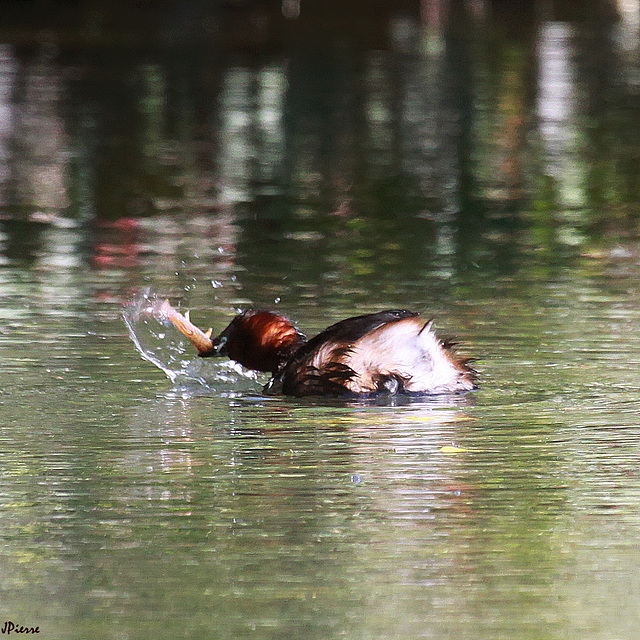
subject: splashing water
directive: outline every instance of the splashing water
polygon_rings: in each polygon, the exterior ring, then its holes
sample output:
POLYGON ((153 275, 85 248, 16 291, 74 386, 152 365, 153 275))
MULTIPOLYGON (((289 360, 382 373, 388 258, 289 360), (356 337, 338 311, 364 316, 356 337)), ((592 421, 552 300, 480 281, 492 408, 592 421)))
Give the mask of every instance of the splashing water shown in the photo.
POLYGON ((234 361, 223 361, 212 358, 203 359, 196 356, 193 348, 177 329, 159 312, 164 299, 147 289, 129 302, 123 311, 123 318, 135 347, 143 358, 162 370, 175 386, 182 388, 197 386, 204 387, 209 391, 228 390, 240 391, 239 386, 247 387, 246 382, 252 382, 252 390, 255 390, 256 373, 245 370, 234 361))

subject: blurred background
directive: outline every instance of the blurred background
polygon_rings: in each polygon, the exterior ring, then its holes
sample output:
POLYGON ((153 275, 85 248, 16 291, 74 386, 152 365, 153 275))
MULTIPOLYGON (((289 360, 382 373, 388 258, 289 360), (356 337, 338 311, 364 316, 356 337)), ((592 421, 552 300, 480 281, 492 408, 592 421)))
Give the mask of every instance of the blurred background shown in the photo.
MULTIPOLYGON (((640 115, 639 8, 636 0, 542 0, 524 3, 505 0, 434 0, 390 2, 236 1, 53 2, 32 0, 3 3, 0 30, 0 207, 3 260, 33 266, 45 260, 97 269, 128 269, 128 285, 152 274, 156 281, 175 273, 220 270, 226 261, 246 271, 244 286, 257 278, 278 280, 283 261, 296 272, 295 286, 321 287, 323 277, 370 281, 391 293, 435 262, 446 278, 521 268, 523 256, 534 251, 556 260, 599 250, 613 239, 636 237, 639 212, 640 115)), ((271 293, 258 303, 274 302, 271 293)))

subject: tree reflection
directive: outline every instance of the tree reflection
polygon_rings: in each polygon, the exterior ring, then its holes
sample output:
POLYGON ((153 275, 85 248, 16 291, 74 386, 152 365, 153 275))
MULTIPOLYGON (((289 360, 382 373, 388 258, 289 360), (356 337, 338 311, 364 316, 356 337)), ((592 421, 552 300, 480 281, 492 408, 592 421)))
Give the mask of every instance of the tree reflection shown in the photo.
MULTIPOLYGON (((318 289, 324 272, 348 281, 411 281, 428 271, 462 277, 475 265, 518 270, 522 255, 536 248, 554 259, 597 241, 603 230, 633 230, 638 211, 637 3, 623 2, 616 22, 607 3, 592 1, 590 14, 569 3, 530 5, 526 13, 507 1, 407 3, 379 11, 366 29, 357 19, 359 9, 344 11, 330 3, 321 11, 301 3, 279 7, 247 3, 235 12, 196 10, 197 2, 185 6, 170 29, 173 8, 145 18, 145 48, 106 37, 106 15, 95 6, 76 17, 95 46, 70 47, 57 30, 32 46, 3 45, 0 61, 0 201, 5 218, 75 221, 97 253, 104 244, 94 222, 202 215, 236 226, 222 233, 240 242, 238 258, 250 275, 282 260, 277 254, 295 254, 301 277, 318 289), (199 40, 188 46, 183 37, 200 20, 199 40), (308 241, 311 237, 323 254, 319 262, 308 241), (244 42, 238 40, 242 25, 248 25, 244 42)), ((112 29, 127 31, 118 10, 112 7, 112 29)), ((152 237, 144 237, 146 252, 160 251, 152 237)), ((133 255, 129 267, 144 265, 144 257, 133 255)), ((93 263, 106 268, 110 262, 99 256, 93 263)))

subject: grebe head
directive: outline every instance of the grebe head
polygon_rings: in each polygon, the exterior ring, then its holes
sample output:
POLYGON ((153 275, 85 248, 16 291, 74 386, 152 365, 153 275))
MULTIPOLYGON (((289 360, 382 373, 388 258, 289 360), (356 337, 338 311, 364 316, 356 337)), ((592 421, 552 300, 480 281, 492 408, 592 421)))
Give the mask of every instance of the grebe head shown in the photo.
POLYGON ((231 322, 218 336, 212 339, 213 346, 211 350, 198 354, 204 357, 225 356, 252 370, 273 373, 277 372, 298 348, 305 342, 305 338, 286 317, 269 311, 249 310, 238 315, 231 322))

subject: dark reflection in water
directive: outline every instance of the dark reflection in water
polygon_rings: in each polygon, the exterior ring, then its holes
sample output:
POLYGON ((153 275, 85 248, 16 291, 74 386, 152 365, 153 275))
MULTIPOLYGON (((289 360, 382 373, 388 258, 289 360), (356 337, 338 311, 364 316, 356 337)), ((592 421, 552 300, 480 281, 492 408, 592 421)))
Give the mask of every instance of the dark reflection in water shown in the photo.
MULTIPOLYGON (((193 47, 70 46, 50 33, 42 43, 29 46, 4 43, 0 60, 2 112, 0 194, 5 216, 74 219, 89 230, 91 222, 169 213, 218 215, 221 208, 232 206, 234 218, 255 219, 258 227, 242 229, 248 241, 285 227, 292 234, 346 234, 365 219, 371 245, 399 244, 403 230, 434 252, 456 254, 462 268, 498 251, 501 264, 517 261, 495 237, 533 235, 537 244, 553 252, 585 242, 610 225, 627 230, 635 221, 637 123, 633 13, 622 13, 622 20, 563 21, 561 10, 510 14, 510 3, 453 3, 445 13, 432 4, 423 16, 409 4, 378 16, 371 26, 379 36, 365 44, 346 14, 338 30, 321 42, 279 36, 279 51, 261 48, 249 53, 212 36, 209 48, 201 39, 193 47)), ((183 7, 183 19, 194 25, 195 4, 183 7)), ((236 19, 252 20, 246 6, 236 19)), ((283 19, 291 33, 297 23, 283 19)), ((302 18, 299 27, 303 33, 310 28, 302 18)), ((209 22, 223 24, 212 12, 209 22)))
POLYGON ((41 626, 43 638, 405 638, 609 640, 637 635, 639 598, 638 390, 640 270, 638 266, 638 67, 640 8, 635 0, 515 4, 504 0, 382 3, 232 2, 99 3, 7 2, 0 30, 0 619, 41 626), (122 304, 147 286, 190 308, 199 326, 225 326, 237 307, 270 306, 289 314, 309 335, 341 317, 400 306, 435 314, 440 333, 456 332, 481 371, 482 388, 466 397, 380 402, 263 398, 259 381, 220 363, 192 361, 169 334, 155 334, 157 345, 206 384, 172 383, 135 353, 121 318, 122 304))

